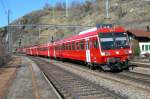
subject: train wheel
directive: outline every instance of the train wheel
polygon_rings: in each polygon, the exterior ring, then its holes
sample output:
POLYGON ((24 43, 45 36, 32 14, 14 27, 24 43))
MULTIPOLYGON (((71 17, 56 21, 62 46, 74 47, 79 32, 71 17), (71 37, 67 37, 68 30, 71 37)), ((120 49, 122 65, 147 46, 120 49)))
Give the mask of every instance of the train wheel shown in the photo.
POLYGON ((86 66, 90 68, 88 69, 91 69, 92 71, 93 67, 92 64, 88 62, 86 62, 86 66))
POLYGON ((101 72, 104 70, 100 67, 102 66, 98 66, 98 71, 101 72))
POLYGON ((89 63, 89 67, 91 70, 95 70, 95 65, 91 63, 89 63))
POLYGON ((90 65, 90 69, 93 70, 94 70, 94 66, 90 65))
POLYGON ((62 60, 63 63, 66 61, 63 57, 62 60))

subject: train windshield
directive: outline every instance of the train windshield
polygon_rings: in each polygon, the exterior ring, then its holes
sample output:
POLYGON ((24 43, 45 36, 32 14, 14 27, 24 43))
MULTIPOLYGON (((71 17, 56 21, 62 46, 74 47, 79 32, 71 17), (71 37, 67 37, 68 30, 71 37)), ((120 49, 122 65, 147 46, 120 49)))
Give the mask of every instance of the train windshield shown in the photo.
POLYGON ((127 38, 127 34, 125 33, 99 33, 99 37, 101 42, 101 49, 104 50, 116 49, 123 48, 129 48, 128 39, 127 38))

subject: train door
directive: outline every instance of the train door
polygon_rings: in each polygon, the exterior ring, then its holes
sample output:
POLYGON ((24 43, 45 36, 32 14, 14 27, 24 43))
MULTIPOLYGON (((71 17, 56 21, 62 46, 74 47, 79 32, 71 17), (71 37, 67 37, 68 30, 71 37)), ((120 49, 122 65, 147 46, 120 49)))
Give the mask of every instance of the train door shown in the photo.
POLYGON ((97 37, 94 37, 92 41, 93 45, 92 52, 93 55, 92 60, 95 64, 96 63, 99 61, 97 60, 101 58, 100 57, 99 53, 100 53, 98 41, 97 37))
POLYGON ((86 62, 89 63, 91 62, 90 51, 89 42, 90 40, 88 39, 90 38, 86 39, 86 62))

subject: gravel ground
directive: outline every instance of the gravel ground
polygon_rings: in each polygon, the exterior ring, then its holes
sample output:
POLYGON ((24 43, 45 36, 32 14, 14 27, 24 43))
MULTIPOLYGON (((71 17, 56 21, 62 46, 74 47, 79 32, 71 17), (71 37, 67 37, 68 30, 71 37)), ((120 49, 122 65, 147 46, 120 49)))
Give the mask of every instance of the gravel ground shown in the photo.
POLYGON ((139 67, 135 67, 132 71, 132 69, 129 70, 132 72, 142 73, 143 74, 150 75, 150 68, 139 67))
POLYGON ((22 57, 22 64, 17 73, 16 79, 13 81, 12 85, 9 89, 9 91, 6 97, 6 99, 54 99, 58 99, 54 92, 53 92, 51 87, 48 84, 45 79, 40 70, 32 61, 25 57, 22 57), (33 81, 35 82, 37 89, 33 88, 35 87, 33 81), (30 67, 28 66, 31 65, 33 71, 31 71, 30 67), (37 98, 37 93, 36 93, 38 90, 39 97, 37 98), (33 73, 35 77, 35 80, 33 80, 33 73))
MULTIPOLYGON (((117 93, 121 94, 121 95, 130 99, 150 99, 150 96, 149 91, 147 91, 140 89, 137 87, 133 87, 133 86, 129 84, 130 85, 125 84, 110 80, 105 78, 106 76, 107 75, 103 74, 93 71, 89 70, 82 69, 84 68, 80 68, 77 66, 70 65, 65 66, 65 64, 63 65, 58 62, 52 62, 56 65, 67 70, 83 77, 90 80, 90 81, 95 82, 95 83, 105 87, 106 88, 110 89, 111 90, 116 92, 117 93)), ((114 79, 113 76, 112 79, 114 79)))
POLYGON ((138 62, 138 60, 134 61, 133 61, 130 63, 137 66, 133 68, 135 69, 130 68, 131 73, 132 72, 135 72, 145 74, 150 75, 150 64, 148 60, 147 62, 144 58, 142 62, 142 60, 141 58, 138 62))
POLYGON ((0 68, 0 99, 4 99, 5 96, 8 90, 8 89, 16 75, 16 73, 17 69, 20 64, 20 58, 18 57, 12 57, 14 58, 10 61, 4 66, 2 67, 4 68, 0 68))

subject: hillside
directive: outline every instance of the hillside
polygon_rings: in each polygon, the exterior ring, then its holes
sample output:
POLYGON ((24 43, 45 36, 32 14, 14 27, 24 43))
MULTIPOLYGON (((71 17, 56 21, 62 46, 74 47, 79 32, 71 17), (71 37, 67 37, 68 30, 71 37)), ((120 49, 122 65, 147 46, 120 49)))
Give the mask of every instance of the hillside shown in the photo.
MULTIPOLYGON (((135 29, 143 29, 145 30, 147 25, 150 25, 150 3, 143 0, 110 0, 110 6, 109 11, 110 19, 108 20, 105 19, 105 13, 104 0, 90 0, 82 4, 77 3, 79 2, 73 2, 69 9, 69 14, 67 18, 65 15, 65 9, 63 5, 59 4, 54 8, 51 7, 47 5, 42 9, 37 11, 32 12, 26 15, 12 23, 13 24, 18 24, 16 23, 25 24, 46 24, 67 25, 76 25, 91 26, 95 26, 96 23, 107 23, 105 22, 113 23, 117 25, 121 25, 128 29, 134 28, 135 29)), ((82 27, 78 28, 74 27, 56 27, 52 26, 46 27, 48 26, 40 27, 35 26, 31 27, 23 26, 24 27, 19 28, 19 29, 15 27, 15 31, 14 35, 15 46, 18 46, 18 42, 20 42, 16 39, 21 36, 22 44, 20 45, 28 45, 40 43, 40 44, 51 41, 52 36, 54 36, 54 39, 60 39, 64 37, 70 36, 74 34, 79 33, 78 32, 88 28, 89 27, 82 27)))

